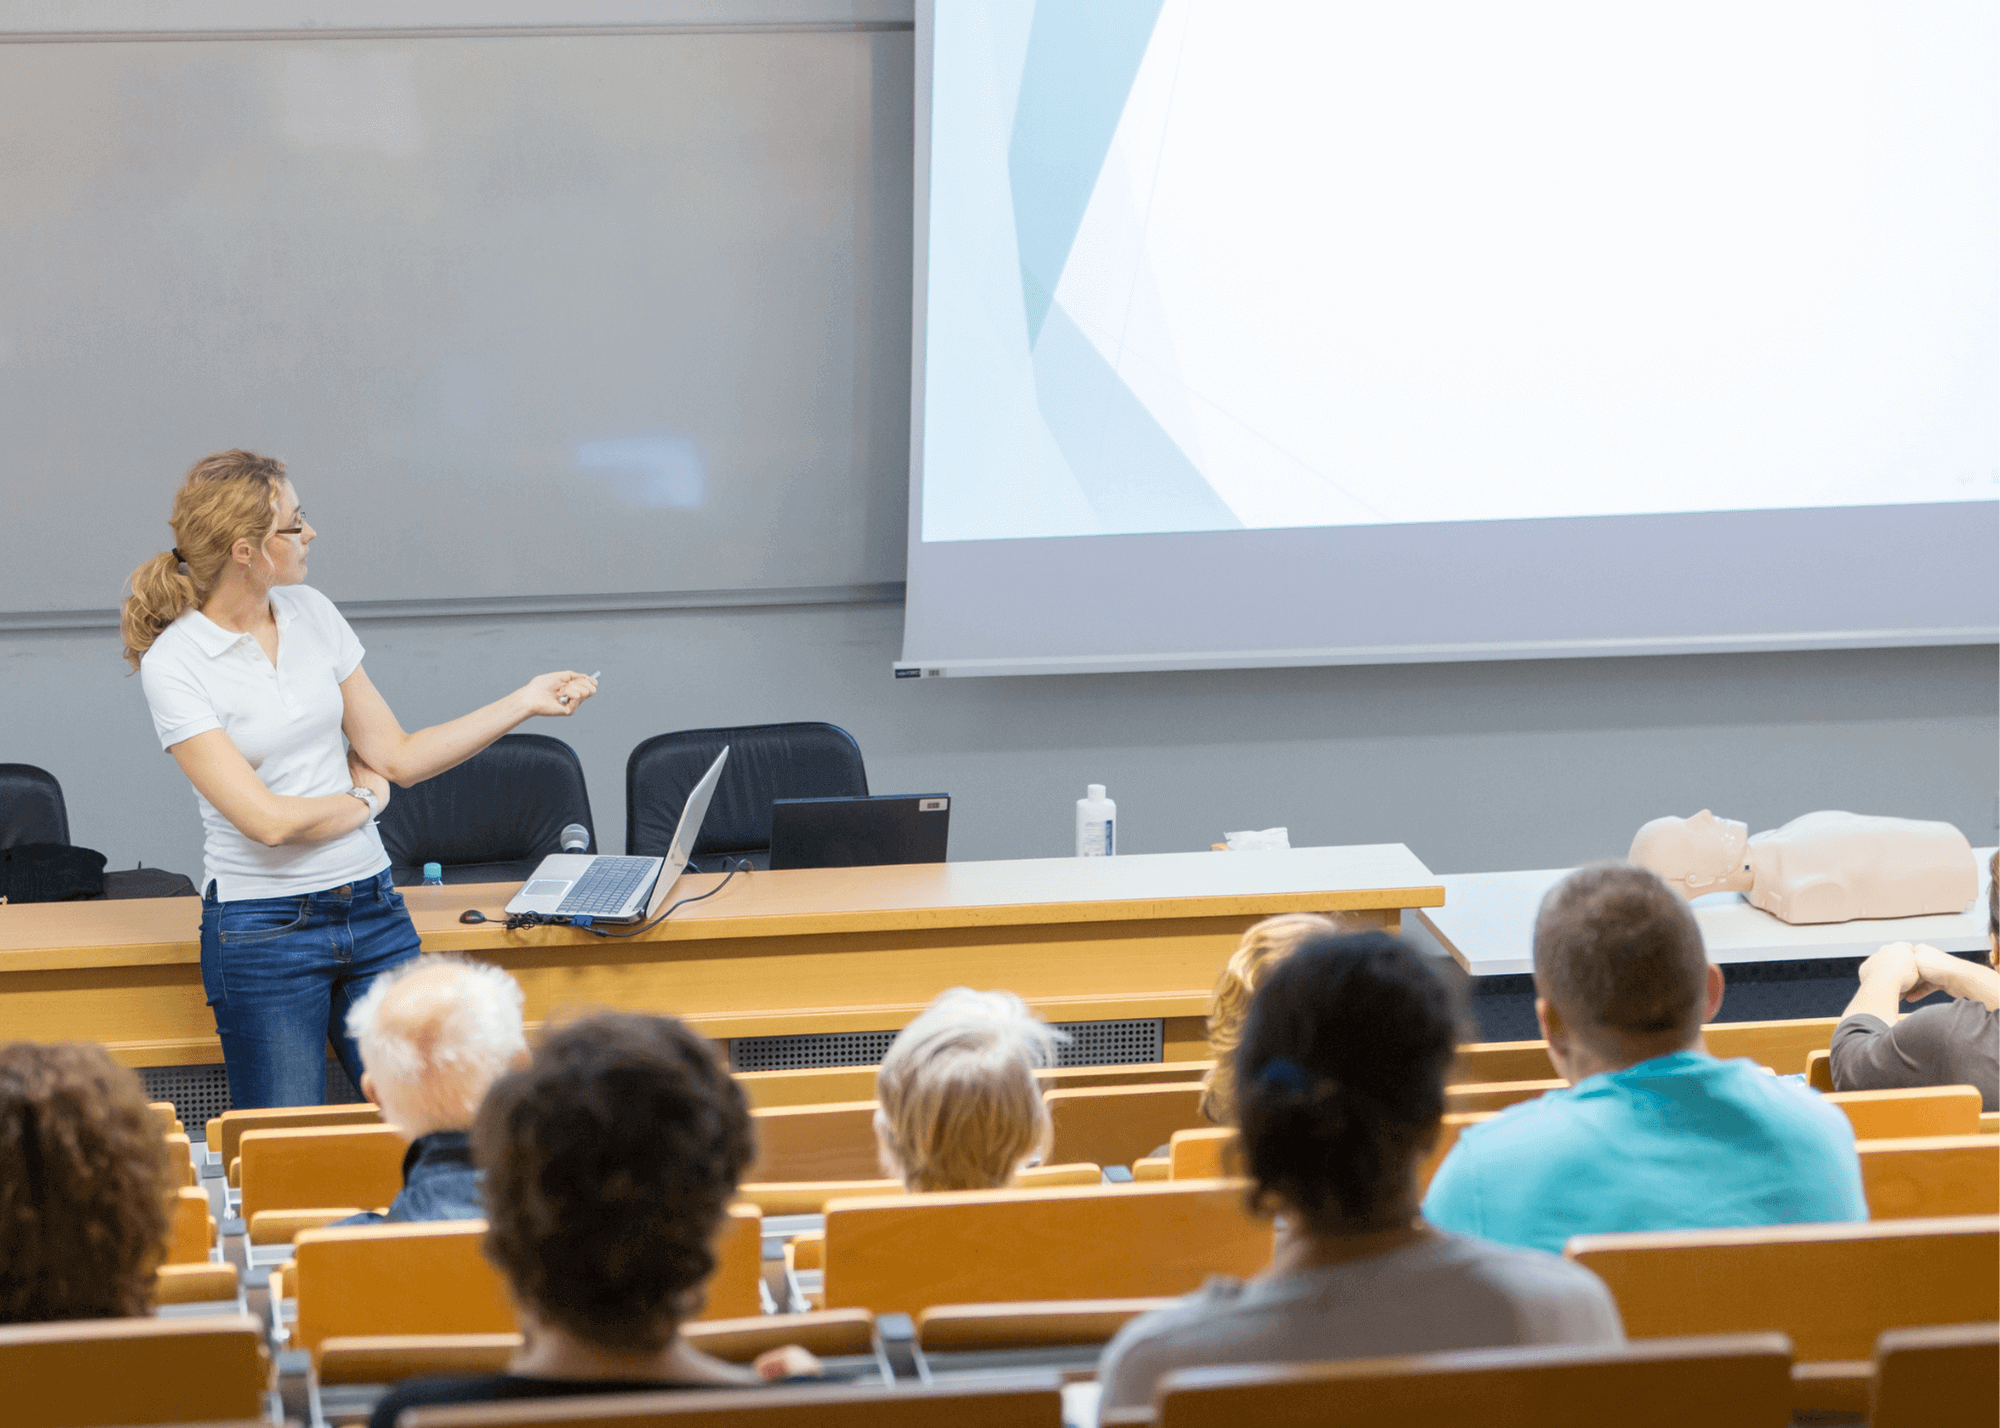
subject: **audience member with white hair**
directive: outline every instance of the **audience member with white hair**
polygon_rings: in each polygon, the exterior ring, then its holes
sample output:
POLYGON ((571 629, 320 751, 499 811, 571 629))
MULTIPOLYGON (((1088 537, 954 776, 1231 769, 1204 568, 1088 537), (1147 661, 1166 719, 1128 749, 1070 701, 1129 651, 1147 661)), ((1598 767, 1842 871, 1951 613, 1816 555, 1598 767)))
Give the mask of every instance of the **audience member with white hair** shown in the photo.
POLYGON ((403 1162, 403 1188, 385 1214, 365 1213, 340 1223, 458 1220, 483 1218, 479 1175, 471 1156, 468 1133, 487 1090, 500 1076, 528 1061, 522 1014, 523 992, 513 977, 497 966, 428 953, 377 977, 348 1015, 348 1030, 358 1043, 364 1071, 360 1089, 411 1144, 403 1162))
POLYGON ((1036 1018, 1019 998, 1011 993, 956 987, 943 992, 895 1038, 878 1071, 875 1124, 884 1171, 913 1192, 999 1188, 1011 1183, 1021 1168, 1046 1155, 1051 1141, 1050 1121, 1034 1071, 1051 1063, 1064 1034, 1036 1018))

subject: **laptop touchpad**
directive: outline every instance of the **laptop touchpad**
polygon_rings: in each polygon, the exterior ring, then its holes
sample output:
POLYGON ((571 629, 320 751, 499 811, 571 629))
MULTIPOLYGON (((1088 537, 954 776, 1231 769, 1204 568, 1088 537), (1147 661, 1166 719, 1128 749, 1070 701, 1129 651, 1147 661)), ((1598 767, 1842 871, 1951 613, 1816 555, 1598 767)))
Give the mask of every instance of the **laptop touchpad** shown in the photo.
POLYGON ((529 882, 522 890, 519 896, 526 897, 554 897, 563 894, 572 884, 572 880, 540 879, 529 882))

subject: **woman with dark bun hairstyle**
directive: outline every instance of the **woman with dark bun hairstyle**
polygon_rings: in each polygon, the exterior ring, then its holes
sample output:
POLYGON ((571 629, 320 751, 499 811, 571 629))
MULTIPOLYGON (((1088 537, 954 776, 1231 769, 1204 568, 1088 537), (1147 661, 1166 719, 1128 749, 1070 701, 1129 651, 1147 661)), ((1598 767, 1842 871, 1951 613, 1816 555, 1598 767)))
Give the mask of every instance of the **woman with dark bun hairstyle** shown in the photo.
POLYGON ((126 661, 139 672, 157 736, 193 787, 205 834, 201 951, 202 983, 220 1035, 232 1105, 235 1109, 316 1104, 324 1100, 328 1034, 355 1085, 363 1074, 357 1046, 344 1030, 348 1012, 378 974, 418 954, 419 943, 374 824, 396 785, 408 787, 463 763, 531 716, 571 715, 596 691, 593 679, 569 670, 543 675, 497 701, 443 724, 406 733, 362 667, 363 647, 332 601, 304 583, 309 548, 317 537, 280 460, 232 449, 197 461, 176 493, 170 522, 176 545, 134 569, 121 623, 126 661))
POLYGON ((755 1387, 759 1382, 817 1376, 819 1363, 796 1345, 769 1351, 749 1371, 709 1357, 680 1336, 679 1325, 699 1311, 704 1283, 717 1267, 713 1244, 755 1147, 745 1095, 706 1040, 672 1018, 607 1012, 550 1032, 527 1066, 496 1081, 480 1107, 471 1139, 489 1215, 485 1254, 507 1279, 526 1341, 502 1375, 407 1380, 377 1404, 371 1428, 394 1428, 405 1409, 430 1405, 693 1388, 755 1387))
POLYGON ((1331 1360, 1525 1344, 1620 1342, 1623 1330, 1610 1292, 1591 1272, 1550 1254, 1504 1247, 1437 1231, 1420 1217, 1419 1165, 1440 1131, 1445 1082, 1464 1020, 1455 990, 1408 945, 1382 932, 1312 936, 1257 986, 1235 1058, 1234 1102, 1251 1180, 1252 1211, 1277 1215, 1277 1236, 1271 1266, 1247 1282, 1218 1277, 1177 1305, 1133 1321, 1108 1346, 1099 1368, 1104 1410, 1146 1407, 1160 1376, 1198 1365, 1331 1360))
POLYGON ((149 1106, 138 1077, 94 1043, 14 1043, 0 1047, 0 1324, 137 1316, 149 1311, 169 1232, 170 1163, 159 1120, 149 1106))

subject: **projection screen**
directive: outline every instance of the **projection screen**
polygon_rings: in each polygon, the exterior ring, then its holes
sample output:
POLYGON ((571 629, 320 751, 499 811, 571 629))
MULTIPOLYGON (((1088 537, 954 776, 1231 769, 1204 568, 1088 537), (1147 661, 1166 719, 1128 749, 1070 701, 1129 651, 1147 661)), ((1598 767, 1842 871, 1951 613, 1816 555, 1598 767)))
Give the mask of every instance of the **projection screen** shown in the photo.
POLYGON ((1599 0, 957 0, 918 6, 915 308, 906 677, 1968 643, 2000 639, 2000 112, 1994 4, 1723 0, 1605 5, 1599 0))

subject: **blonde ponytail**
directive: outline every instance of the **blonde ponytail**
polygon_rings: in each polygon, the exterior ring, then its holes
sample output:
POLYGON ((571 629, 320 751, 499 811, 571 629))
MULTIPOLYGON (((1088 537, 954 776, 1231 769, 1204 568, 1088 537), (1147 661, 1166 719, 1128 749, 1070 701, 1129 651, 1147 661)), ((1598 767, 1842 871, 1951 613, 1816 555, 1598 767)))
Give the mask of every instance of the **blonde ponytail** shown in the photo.
POLYGON ((276 520, 279 483, 286 479, 282 461, 234 448, 205 458, 190 469, 174 500, 170 524, 175 536, 176 550, 152 557, 132 572, 120 622, 126 661, 135 671, 158 635, 188 610, 197 609, 231 562, 234 545, 242 539, 261 549, 276 520))

